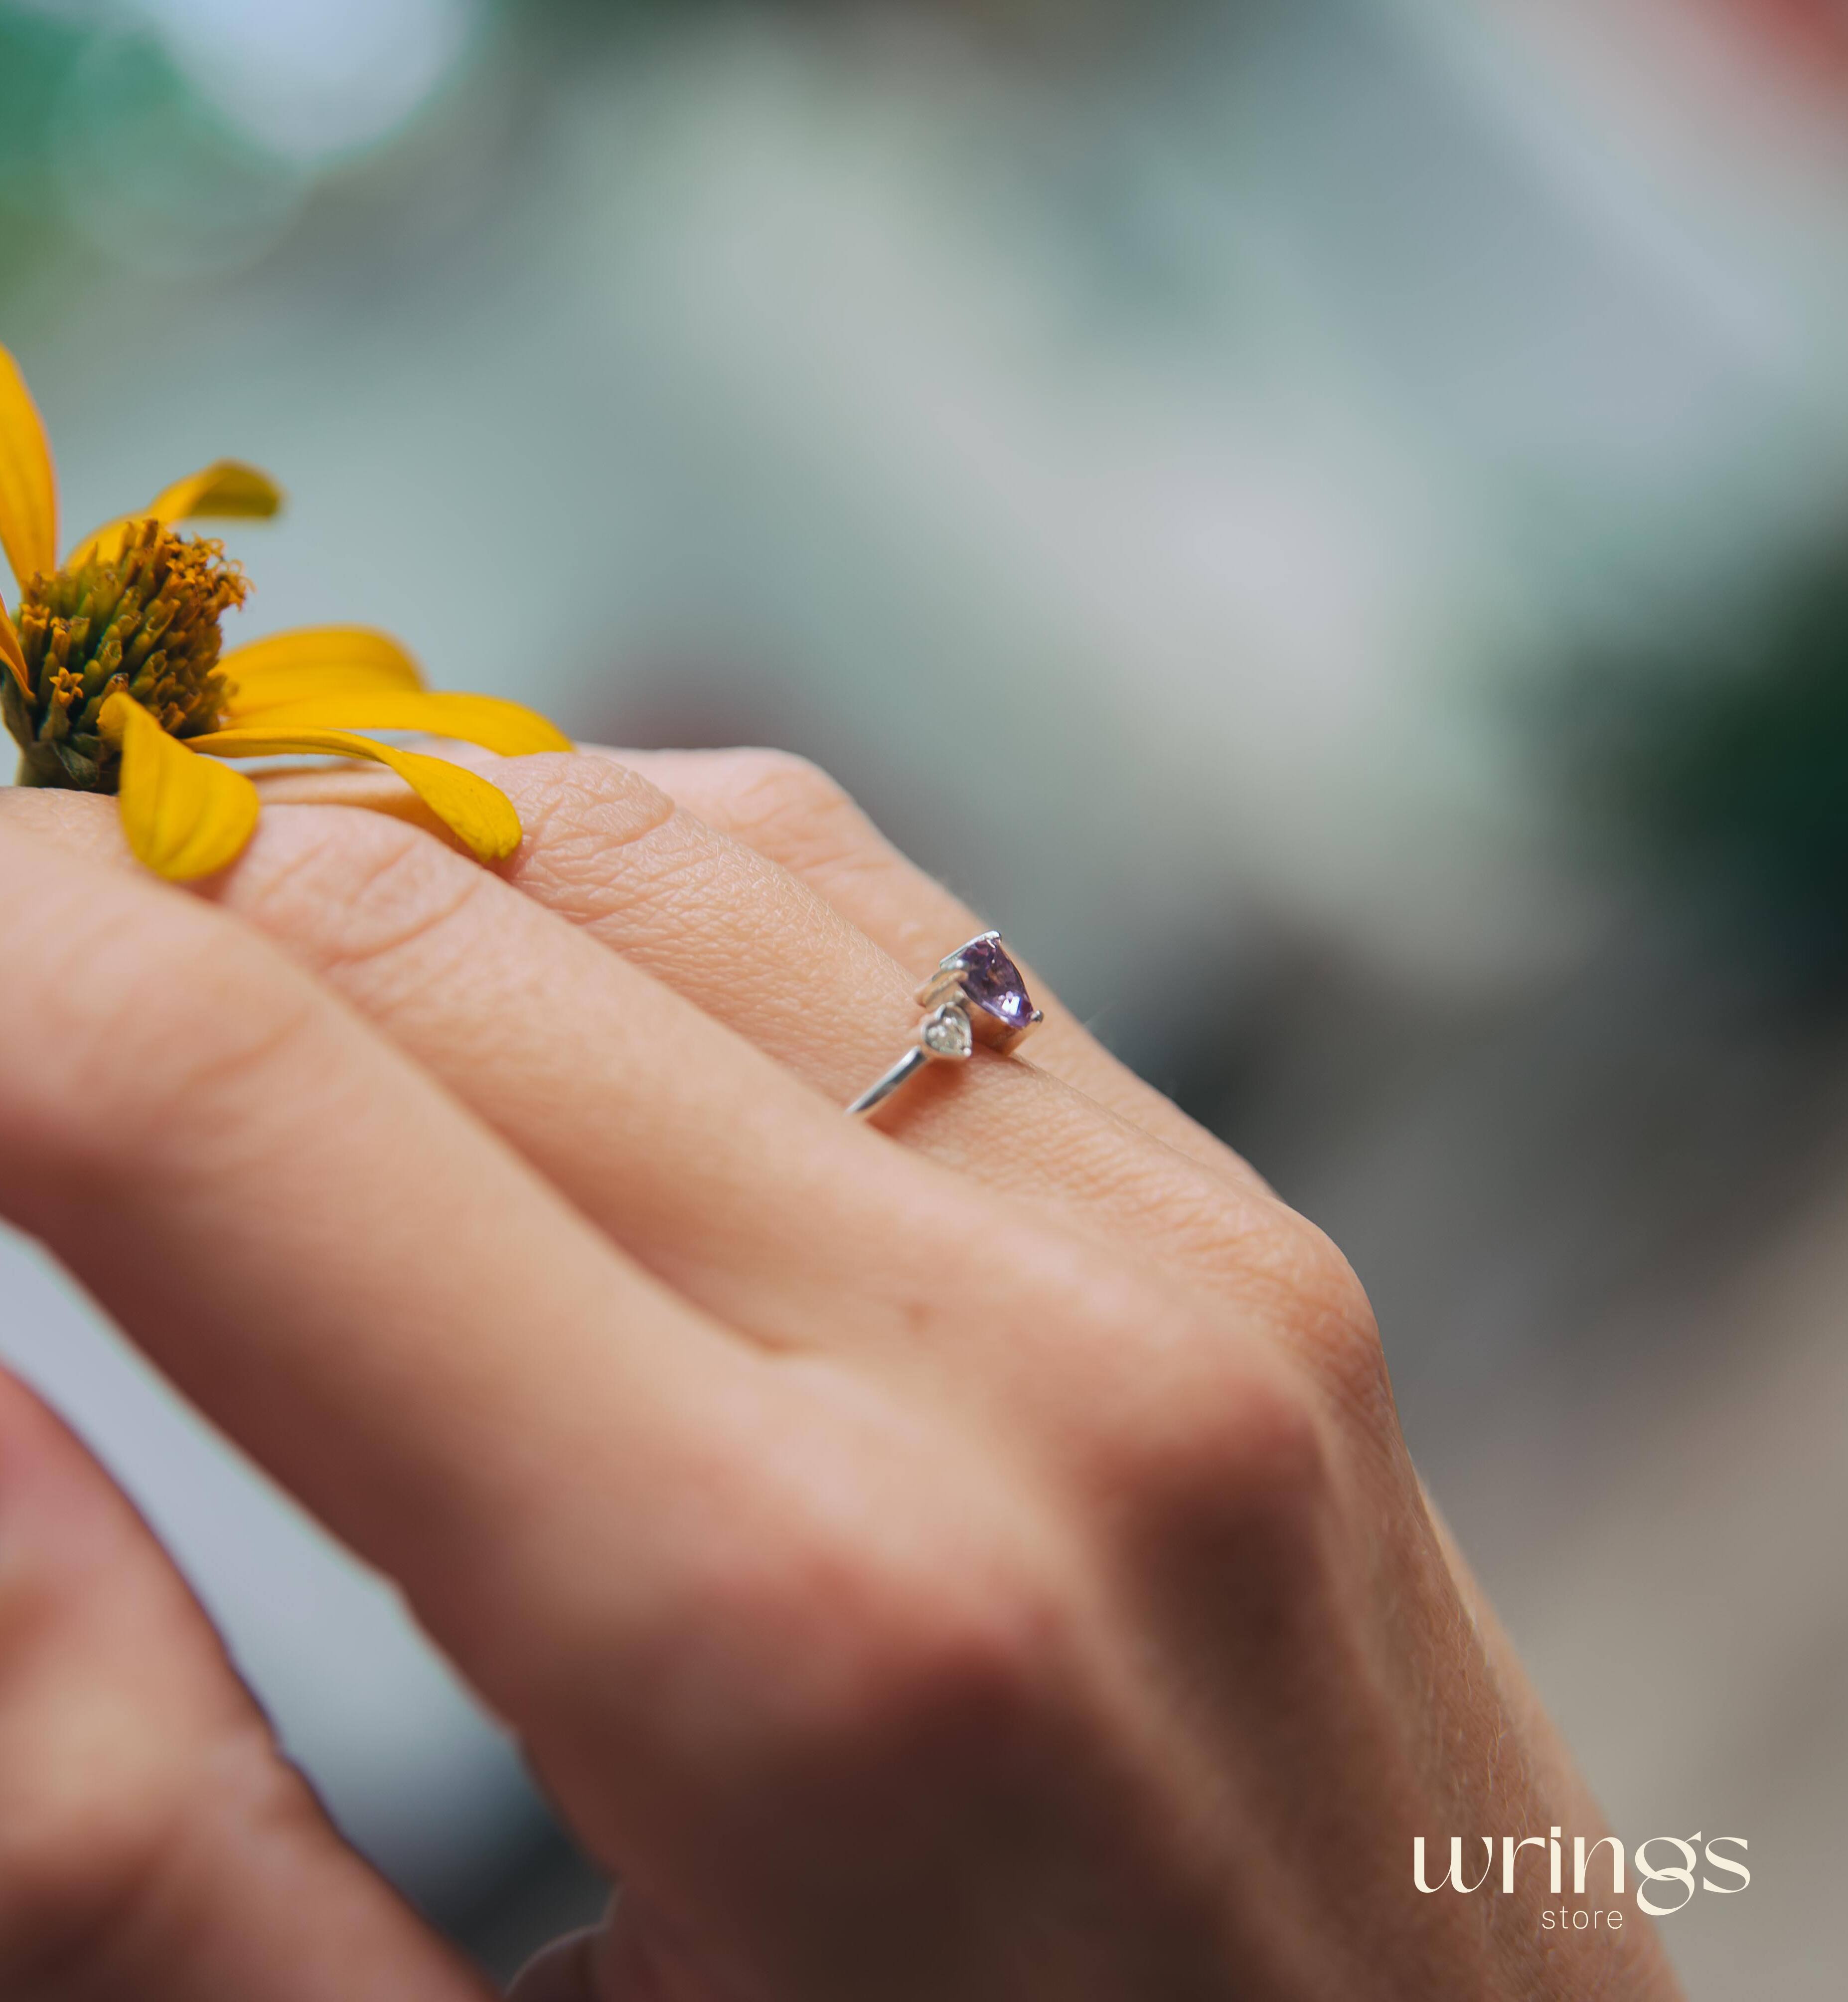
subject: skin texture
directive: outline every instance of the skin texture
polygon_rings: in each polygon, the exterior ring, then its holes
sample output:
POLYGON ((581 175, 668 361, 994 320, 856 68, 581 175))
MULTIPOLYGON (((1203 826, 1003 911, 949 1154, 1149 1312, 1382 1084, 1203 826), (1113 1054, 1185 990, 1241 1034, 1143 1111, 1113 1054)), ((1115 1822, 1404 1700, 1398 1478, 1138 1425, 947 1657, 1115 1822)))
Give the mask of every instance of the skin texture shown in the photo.
MULTIPOLYGON (((1328 1241, 1057 1010, 1023 1057, 933 1071, 866 1129, 837 1109, 905 1043, 915 980, 978 924, 887 846, 821 774, 769 752, 484 760, 520 807, 528 841, 498 877, 460 858, 415 821, 316 801, 389 796, 368 778, 280 780, 246 856, 196 895, 158 886, 127 864, 107 802, 58 793, 0 794, 0 950, 17 1034, 0 1040, 0 1207, 54 1250, 183 1390, 404 1591, 424 1625, 516 1731, 561 1812, 624 1888, 605 1927, 543 1955, 518 1984, 520 2002, 1014 2002, 1014 1998, 1660 1998, 1676 1993, 1651 1930, 1543 1934, 1545 1868, 1525 1855, 1514 1895, 1416 1892, 1411 1847, 1602 1826, 1420 1491, 1364 1296, 1328 1241)), ((335 1836, 275 1753, 194 1603, 105 1475, 21 1387, 0 1385, 0 1995, 461 2002, 481 1991, 335 1836)))

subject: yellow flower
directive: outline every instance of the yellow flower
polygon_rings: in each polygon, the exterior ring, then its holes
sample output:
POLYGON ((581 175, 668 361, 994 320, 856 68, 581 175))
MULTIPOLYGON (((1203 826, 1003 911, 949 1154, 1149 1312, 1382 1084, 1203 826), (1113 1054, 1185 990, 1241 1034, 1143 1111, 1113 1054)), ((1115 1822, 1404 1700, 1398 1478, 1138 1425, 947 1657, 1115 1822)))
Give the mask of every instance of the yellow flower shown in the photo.
POLYGON ((570 748, 568 739, 532 710, 492 697, 428 692, 409 654, 385 635, 358 627, 326 627, 284 633, 221 654, 221 616, 242 603, 247 585, 218 542, 177 535, 174 524, 198 517, 268 518, 281 508, 280 490, 259 470, 223 461, 164 490, 145 509, 104 525, 58 560, 58 505, 53 462, 41 421, 12 356, 0 346, 0 542, 21 592, 16 623, 0 598, 0 713, 23 752, 19 783, 117 793, 123 827, 135 855, 150 868, 176 881, 208 875, 235 859, 255 829, 260 796, 245 775, 218 760, 309 754, 373 760, 396 772, 458 837, 486 861, 511 855, 522 835, 516 811, 501 790, 464 766, 374 741, 355 731, 414 731, 476 744, 507 755, 570 748))

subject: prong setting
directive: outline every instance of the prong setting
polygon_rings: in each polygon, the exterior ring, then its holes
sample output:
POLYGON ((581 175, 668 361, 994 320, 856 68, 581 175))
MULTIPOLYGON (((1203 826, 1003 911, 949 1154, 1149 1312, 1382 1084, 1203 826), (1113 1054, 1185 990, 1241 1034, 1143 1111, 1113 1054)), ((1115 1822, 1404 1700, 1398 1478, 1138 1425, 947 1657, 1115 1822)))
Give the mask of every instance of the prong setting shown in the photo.
POLYGON ((977 936, 940 961, 938 969, 915 992, 919 1005, 930 1010, 954 999, 969 1013, 975 1033, 980 1041, 1006 1053, 1044 1020, 1042 1013, 1032 1003, 1018 968, 1007 952, 1000 933, 991 930, 977 936))
POLYGON ((1002 1054, 1009 1052, 1044 1018, 1028 995, 1023 977, 996 930, 981 933, 942 961, 936 971, 918 987, 915 999, 925 1012, 912 1045, 890 1070, 846 1108, 849 1116, 864 1117, 933 1061, 966 1062, 978 1041, 1002 1054))

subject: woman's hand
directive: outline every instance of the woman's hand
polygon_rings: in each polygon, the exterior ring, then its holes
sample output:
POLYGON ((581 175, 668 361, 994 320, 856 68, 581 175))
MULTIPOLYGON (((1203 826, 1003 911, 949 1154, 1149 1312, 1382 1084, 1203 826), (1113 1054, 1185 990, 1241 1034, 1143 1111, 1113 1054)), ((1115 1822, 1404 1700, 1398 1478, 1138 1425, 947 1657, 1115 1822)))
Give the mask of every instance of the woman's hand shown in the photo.
MULTIPOLYGON (((1545 1864, 1525 1857, 1513 1895, 1415 1889, 1412 1838, 1599 1833, 1596 1816, 1431 1519, 1406 1455, 1365 1299, 1327 1240, 1054 1008, 1024 1058, 933 1069, 866 1131, 838 1108, 905 1046, 915 979, 978 926, 806 766, 764 753, 532 759, 495 766, 530 832, 501 882, 404 822, 320 804, 278 808, 207 901, 161 888, 124 867, 106 804, 68 794, 9 793, 0 818, 0 943, 10 1025, 0 1042, 0 1205, 59 1255, 185 1391, 406 1592, 423 1624, 521 1738, 565 1818, 624 1886, 609 1924, 528 1971, 526 2002, 898 2002, 898 1998, 1661 1997, 1675 1993, 1649 1931, 1543 1933, 1545 1864)), ((337 1841, 270 1742, 166 1560, 75 1443, 15 1386, 0 1403, 0 1994, 163 2002, 465 2002, 474 1982, 337 1841)))

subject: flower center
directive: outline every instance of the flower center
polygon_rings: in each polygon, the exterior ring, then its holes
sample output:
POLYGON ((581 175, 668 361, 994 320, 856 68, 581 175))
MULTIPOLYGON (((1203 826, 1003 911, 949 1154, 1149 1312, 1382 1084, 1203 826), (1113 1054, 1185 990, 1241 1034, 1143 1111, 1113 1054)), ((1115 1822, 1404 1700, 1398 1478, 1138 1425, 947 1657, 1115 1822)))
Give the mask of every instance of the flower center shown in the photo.
POLYGON ((99 711, 111 694, 124 689, 176 738, 199 734, 213 728, 230 691, 219 665, 221 614, 242 604, 249 588, 240 566, 225 559, 221 542, 178 536, 151 519, 133 527, 119 556, 35 577, 24 584, 16 623, 30 675, 33 696, 23 696, 10 675, 0 673, 5 723, 23 750, 20 783, 113 793, 119 783, 119 755, 98 732, 99 711))

